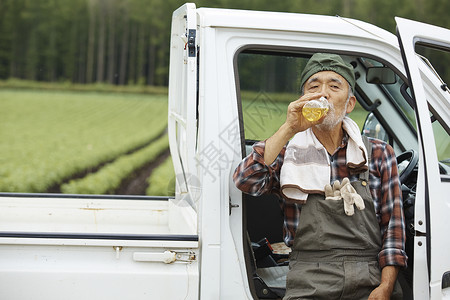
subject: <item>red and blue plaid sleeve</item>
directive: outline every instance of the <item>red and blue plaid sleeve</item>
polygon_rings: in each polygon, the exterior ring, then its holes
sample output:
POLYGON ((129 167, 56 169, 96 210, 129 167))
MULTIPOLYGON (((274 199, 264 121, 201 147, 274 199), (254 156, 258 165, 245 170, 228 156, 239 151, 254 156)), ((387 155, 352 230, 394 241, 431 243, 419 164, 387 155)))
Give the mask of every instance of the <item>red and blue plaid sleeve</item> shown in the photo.
POLYGON ((233 179, 237 188, 244 192, 253 196, 258 196, 267 193, 278 195, 280 207, 283 212, 284 216, 283 230, 284 234, 284 240, 287 246, 292 246, 301 211, 298 205, 294 203, 288 203, 281 197, 280 190, 280 170, 283 163, 286 146, 281 150, 274 162, 270 165, 265 164, 264 159, 265 141, 257 143, 253 145, 253 150, 247 157, 243 159, 234 172, 233 179))
POLYGON ((373 141, 371 169, 376 170, 379 180, 379 186, 374 189, 372 193, 377 193, 378 200, 376 204, 377 217, 379 218, 381 234, 382 234, 382 248, 378 256, 379 262, 381 268, 388 265, 400 266, 405 267, 407 263, 407 256, 405 252, 405 224, 403 210, 403 204, 401 196, 401 190, 395 153, 391 146, 382 142, 373 141))
POLYGON ((233 178, 235 185, 242 191, 253 196, 258 196, 267 193, 278 192, 280 185, 279 178, 281 166, 284 158, 285 146, 281 151, 279 155, 271 165, 265 164, 264 157, 265 141, 258 142, 253 145, 253 151, 246 157, 245 157, 237 167, 234 173, 233 178))

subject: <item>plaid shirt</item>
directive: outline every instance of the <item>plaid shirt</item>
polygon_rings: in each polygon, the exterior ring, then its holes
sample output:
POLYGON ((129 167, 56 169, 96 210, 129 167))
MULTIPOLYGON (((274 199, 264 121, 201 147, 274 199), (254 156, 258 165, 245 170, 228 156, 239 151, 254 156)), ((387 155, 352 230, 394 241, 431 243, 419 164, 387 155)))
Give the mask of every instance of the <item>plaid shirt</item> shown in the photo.
MULTIPOLYGON (((369 138, 372 145, 372 153, 369 165, 369 185, 375 208, 376 216, 379 223, 382 239, 382 247, 378 257, 381 269, 387 265, 406 266, 407 257, 404 250, 405 240, 405 226, 398 173, 395 153, 390 145, 380 140, 369 138)), ((267 193, 276 194, 280 200, 280 205, 284 215, 284 224, 283 228, 285 244, 292 246, 301 213, 301 206, 295 203, 287 202, 280 194, 280 170, 283 163, 286 145, 282 150, 274 162, 269 166, 265 164, 264 159, 265 141, 254 144, 252 152, 236 167, 233 179, 237 187, 244 192, 253 196, 257 196, 267 193)), ((336 180, 342 181, 343 177, 348 177, 351 181, 358 180, 360 174, 350 175, 346 165, 346 147, 349 136, 344 136, 341 146, 330 157, 331 171, 330 184, 336 180)))

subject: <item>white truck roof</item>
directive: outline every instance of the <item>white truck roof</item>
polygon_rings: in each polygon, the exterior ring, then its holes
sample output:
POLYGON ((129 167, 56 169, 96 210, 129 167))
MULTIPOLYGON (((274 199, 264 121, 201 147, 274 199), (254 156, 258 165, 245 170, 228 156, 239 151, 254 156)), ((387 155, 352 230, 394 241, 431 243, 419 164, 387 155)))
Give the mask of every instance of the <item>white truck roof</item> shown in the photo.
POLYGON ((350 38, 354 36, 359 38, 364 37, 371 39, 383 40, 387 41, 398 48, 398 41, 395 35, 385 30, 368 23, 353 19, 336 16, 331 16, 304 14, 277 12, 255 11, 207 8, 199 8, 197 11, 199 18, 199 25, 202 27, 216 27, 239 28, 263 30, 271 30, 318 33, 322 32, 325 34, 341 34, 346 31, 346 38, 350 38))

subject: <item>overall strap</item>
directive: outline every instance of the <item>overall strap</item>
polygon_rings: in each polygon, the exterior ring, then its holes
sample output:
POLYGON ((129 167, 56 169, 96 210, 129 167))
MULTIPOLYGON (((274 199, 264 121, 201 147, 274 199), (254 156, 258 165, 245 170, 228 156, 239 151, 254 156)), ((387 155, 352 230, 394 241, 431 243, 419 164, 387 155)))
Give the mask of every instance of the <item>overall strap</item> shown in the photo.
POLYGON ((372 153, 372 144, 369 140, 367 136, 363 135, 362 134, 362 139, 367 151, 367 157, 369 169, 365 172, 360 173, 359 178, 360 180, 368 182, 369 180, 369 172, 371 159, 372 153))

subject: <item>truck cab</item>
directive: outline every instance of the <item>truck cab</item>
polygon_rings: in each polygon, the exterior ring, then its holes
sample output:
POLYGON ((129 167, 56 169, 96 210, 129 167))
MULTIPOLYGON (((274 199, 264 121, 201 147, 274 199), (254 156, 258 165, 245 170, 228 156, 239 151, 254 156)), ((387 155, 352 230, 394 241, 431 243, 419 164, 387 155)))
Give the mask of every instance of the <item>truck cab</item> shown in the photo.
MULTIPOLYGON (((445 253, 450 242, 445 233, 445 216, 449 214, 449 204, 444 195, 449 183, 449 90, 428 59, 422 54, 425 48, 449 51, 449 30, 396 17, 397 36, 367 23, 340 17, 202 8, 198 9, 192 4, 186 4, 174 13, 172 32, 169 102, 169 121, 177 141, 172 141, 171 148, 177 174, 188 174, 185 178, 194 176, 201 185, 199 197, 193 200, 200 213, 199 226, 201 261, 199 274, 216 274, 208 277, 201 276, 200 298, 229 298, 238 297, 261 299, 275 299, 282 296, 287 269, 285 249, 280 251, 270 249, 270 245, 282 243, 282 215, 277 198, 272 196, 252 197, 242 193, 234 187, 231 177, 236 166, 249 152, 253 143, 270 137, 284 121, 287 105, 300 95, 298 84, 299 74, 309 57, 316 52, 337 53, 354 66, 357 80, 355 92, 360 108, 349 116, 359 121, 362 134, 382 139, 392 145, 398 158, 408 230, 407 250, 409 258, 409 267, 403 271, 399 279, 404 291, 404 299, 442 299, 448 295, 448 281, 450 262, 445 253)), ((183 188, 186 194, 196 190, 195 183, 183 179, 183 188)))
POLYGON ((284 121, 288 104, 299 97, 298 79, 305 62, 316 52, 337 53, 355 67, 358 109, 350 115, 360 126, 362 134, 385 140, 394 148, 399 165, 407 227, 406 251, 409 257, 408 267, 399 277, 405 299, 450 299, 450 240, 445 225, 450 212, 450 200, 445 196, 450 186, 450 91, 440 70, 433 67, 433 60, 427 59, 428 49, 450 52, 450 30, 397 17, 397 36, 368 23, 342 17, 223 9, 196 8, 195 4, 188 3, 173 12, 171 33, 168 126, 170 149, 176 176, 176 192, 174 197, 145 197, 29 194, 0 194, 0 295, 6 299, 224 299, 280 299, 284 295, 290 250, 283 245, 282 214, 278 199, 272 196, 252 197, 238 190, 232 180, 233 171, 255 142, 270 137, 284 121))

